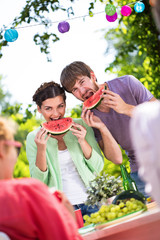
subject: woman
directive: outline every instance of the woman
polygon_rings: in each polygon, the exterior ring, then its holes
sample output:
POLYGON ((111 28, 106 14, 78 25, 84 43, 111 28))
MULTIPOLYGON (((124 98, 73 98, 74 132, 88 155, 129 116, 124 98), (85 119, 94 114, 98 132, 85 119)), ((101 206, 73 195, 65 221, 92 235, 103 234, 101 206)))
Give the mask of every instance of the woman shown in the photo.
POLYGON ((14 124, 6 119, 0 117, 0 232, 4 232, 13 240, 36 239, 43 240, 45 239, 50 240, 54 239, 59 240, 63 239, 66 240, 74 240, 72 239, 82 240, 82 237, 78 233, 77 225, 73 217, 74 215, 73 207, 63 193, 57 192, 52 194, 48 191, 48 187, 38 180, 29 178, 13 179, 13 171, 21 145, 21 143, 15 141, 13 135, 15 131, 15 126, 11 127, 14 124))
MULTIPOLYGON (((86 214, 90 215, 91 212, 99 211, 97 207, 87 207, 84 203, 87 198, 86 189, 89 185, 89 181, 93 180, 98 173, 103 169, 104 163, 103 157, 95 139, 93 131, 82 119, 74 119, 73 127, 67 133, 60 135, 48 135, 46 131, 42 126, 28 134, 27 138, 26 147, 27 157, 29 161, 30 171, 31 176, 40 180, 50 187, 55 187, 64 192, 74 207, 76 209, 81 207, 82 215, 86 214)), ((52 81, 43 84, 38 88, 33 97, 33 101, 36 101, 38 112, 42 114, 44 118, 47 122, 58 119, 63 118, 65 114, 66 102, 65 104, 66 97, 63 88, 58 84, 52 81)))

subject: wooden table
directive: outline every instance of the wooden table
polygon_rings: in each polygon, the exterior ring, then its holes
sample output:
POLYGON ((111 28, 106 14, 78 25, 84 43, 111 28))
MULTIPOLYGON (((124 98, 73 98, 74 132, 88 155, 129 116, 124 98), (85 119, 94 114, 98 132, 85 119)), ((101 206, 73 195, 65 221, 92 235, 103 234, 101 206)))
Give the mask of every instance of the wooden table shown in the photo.
POLYGON ((122 220, 118 223, 116 223, 110 226, 107 226, 101 229, 98 229, 88 233, 82 235, 84 240, 160 240, 160 208, 155 204, 157 203, 150 203, 152 204, 148 204, 148 210, 135 217, 133 217, 127 220, 122 220))

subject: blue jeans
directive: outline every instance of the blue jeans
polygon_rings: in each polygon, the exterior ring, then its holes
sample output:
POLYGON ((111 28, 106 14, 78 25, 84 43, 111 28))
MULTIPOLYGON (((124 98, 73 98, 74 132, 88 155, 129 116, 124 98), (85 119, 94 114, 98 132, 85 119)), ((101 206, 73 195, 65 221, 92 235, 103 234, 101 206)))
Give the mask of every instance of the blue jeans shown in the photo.
POLYGON ((142 180, 141 179, 139 176, 137 171, 130 174, 131 177, 135 182, 139 192, 143 194, 146 198, 150 197, 145 191, 145 182, 142 180))
POLYGON ((82 216, 86 215, 90 216, 90 214, 95 212, 99 211, 99 209, 97 205, 90 206, 83 204, 76 204, 78 205, 73 205, 74 209, 74 210, 81 209, 82 216))

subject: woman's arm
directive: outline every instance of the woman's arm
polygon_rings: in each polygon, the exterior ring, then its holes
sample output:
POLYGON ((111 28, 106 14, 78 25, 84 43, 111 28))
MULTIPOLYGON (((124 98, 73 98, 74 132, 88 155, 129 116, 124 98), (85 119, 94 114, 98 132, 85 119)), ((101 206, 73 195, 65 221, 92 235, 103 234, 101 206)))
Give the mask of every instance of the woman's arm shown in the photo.
POLYGON ((121 150, 119 146, 104 123, 96 116, 94 116, 94 115, 90 110, 84 109, 82 113, 82 119, 90 126, 96 128, 100 131, 102 138, 102 139, 99 143, 99 145, 104 154, 106 158, 116 164, 121 164, 122 162, 122 154, 121 150))
POLYGON ((41 171, 37 165, 36 166, 37 152, 37 146, 35 142, 35 138, 37 133, 37 130, 39 131, 39 129, 30 132, 27 136, 26 143, 26 149, 27 159, 29 162, 29 164, 30 176, 34 178, 38 179, 43 182, 47 184, 48 184, 48 169, 45 171, 41 171))
POLYGON ((37 152, 36 159, 36 163, 35 163, 38 168, 42 171, 43 171, 43 172, 47 170, 46 152, 46 144, 48 140, 51 135, 49 133, 47 136, 47 131, 42 127, 37 133, 35 137, 35 142, 37 146, 37 152))

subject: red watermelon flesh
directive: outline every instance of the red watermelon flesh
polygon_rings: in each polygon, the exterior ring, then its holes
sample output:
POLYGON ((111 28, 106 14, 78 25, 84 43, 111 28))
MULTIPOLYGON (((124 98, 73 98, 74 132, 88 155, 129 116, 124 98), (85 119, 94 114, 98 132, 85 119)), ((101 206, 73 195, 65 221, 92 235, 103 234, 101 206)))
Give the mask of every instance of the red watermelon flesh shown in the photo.
POLYGON ((68 117, 60 119, 47 122, 42 123, 42 127, 44 127, 48 132, 49 133, 53 134, 54 135, 58 135, 62 134, 66 132, 71 128, 73 123, 73 119, 71 117, 68 117))
POLYGON ((99 89, 99 90, 86 100, 84 101, 83 106, 87 108, 87 109, 91 109, 97 106, 101 100, 102 98, 102 92, 103 94, 102 90, 105 88, 103 87, 99 89))

